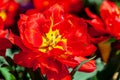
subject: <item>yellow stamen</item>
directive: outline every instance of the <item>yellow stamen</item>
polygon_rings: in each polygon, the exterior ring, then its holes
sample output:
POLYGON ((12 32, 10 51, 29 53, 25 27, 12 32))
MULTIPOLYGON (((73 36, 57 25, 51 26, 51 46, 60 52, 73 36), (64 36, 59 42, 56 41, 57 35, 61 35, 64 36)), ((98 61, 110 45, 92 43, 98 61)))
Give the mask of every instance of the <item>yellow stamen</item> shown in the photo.
POLYGON ((4 22, 6 20, 7 16, 5 12, 6 11, 1 11, 0 14, 0 16, 3 20, 4 22))
POLYGON ((56 48, 63 50, 64 50, 64 47, 62 46, 57 45, 58 42, 62 42, 66 44, 67 42, 68 41, 64 38, 62 38, 62 36, 60 34, 58 29, 57 28, 54 32, 52 29, 53 25, 54 27, 54 22, 51 16, 50 19, 51 23, 50 27, 49 32, 45 34, 42 38, 42 44, 39 49, 41 51, 45 53, 49 50, 53 50, 51 49, 56 48))

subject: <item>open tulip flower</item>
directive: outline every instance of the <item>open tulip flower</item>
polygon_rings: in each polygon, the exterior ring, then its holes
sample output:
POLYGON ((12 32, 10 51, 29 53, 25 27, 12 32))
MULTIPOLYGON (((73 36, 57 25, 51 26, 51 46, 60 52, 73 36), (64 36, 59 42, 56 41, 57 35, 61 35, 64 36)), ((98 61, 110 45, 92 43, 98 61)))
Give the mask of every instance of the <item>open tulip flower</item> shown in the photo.
MULTIPOLYGON (((89 36, 87 32, 87 26, 85 22, 82 18, 78 18, 72 15, 65 13, 63 8, 60 5, 56 4, 55 4, 47 10, 41 13, 39 12, 27 14, 22 14, 20 15, 20 19, 18 23, 18 25, 20 33, 20 37, 14 35, 14 39, 13 43, 19 46, 22 50, 19 54, 15 54, 14 59, 15 63, 25 67, 32 68, 35 70, 38 68, 40 68, 41 72, 47 76, 48 80, 71 80, 71 78, 68 68, 73 68, 77 66, 83 61, 87 59, 86 56, 90 56, 91 54, 95 52, 96 48, 89 40, 89 36)), ((79 70, 82 71, 87 72, 91 72, 95 70, 96 69, 95 62, 96 61, 92 60, 83 65, 79 70)))
POLYGON ((18 6, 19 6, 18 3, 17 3, 13 0, 0 0, 0 16, 3 20, 5 25, 5 27, 9 28, 8 27, 13 25, 14 23, 14 17, 15 17, 18 6))
POLYGON ((12 45, 8 39, 6 39, 8 34, 8 30, 6 29, 5 31, 6 25, 7 27, 12 25, 13 24, 14 24, 13 20, 14 21, 13 17, 14 18, 16 11, 16 10, 18 6, 19 5, 15 2, 13 1, 15 0, 0 0, 0 56, 5 56, 5 53, 7 48, 11 48, 12 46, 12 45))
POLYGON ((92 17, 92 20, 85 20, 91 25, 92 25, 93 28, 99 33, 105 34, 109 34, 110 36, 114 37, 119 40, 120 38, 120 25, 119 27, 120 23, 120 17, 119 19, 120 15, 120 11, 116 4, 113 2, 107 1, 103 1, 100 7, 100 17, 99 17, 91 12, 88 8, 84 9, 86 10, 86 12, 91 19, 92 17))
POLYGON ((11 42, 6 38, 8 34, 8 30, 4 30, 4 23, 2 19, 0 17, 0 56, 5 56, 5 53, 7 48, 11 48, 12 46, 11 42))

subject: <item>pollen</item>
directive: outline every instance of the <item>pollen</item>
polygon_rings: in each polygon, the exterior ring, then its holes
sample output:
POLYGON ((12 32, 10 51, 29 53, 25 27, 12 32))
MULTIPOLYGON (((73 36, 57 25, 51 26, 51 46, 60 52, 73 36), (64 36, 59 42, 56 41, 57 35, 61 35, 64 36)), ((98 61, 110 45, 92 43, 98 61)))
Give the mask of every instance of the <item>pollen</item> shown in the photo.
POLYGON ((0 13, 0 17, 4 20, 2 21, 5 21, 7 17, 5 11, 1 11, 0 13))
POLYGON ((51 25, 49 30, 48 33, 46 33, 42 38, 42 42, 43 40, 41 47, 40 45, 39 51, 45 52, 46 53, 48 51, 54 49, 52 48, 57 48, 63 50, 64 50, 64 47, 57 44, 57 43, 61 42, 65 44, 67 43, 67 39, 62 37, 62 35, 60 35, 60 33, 58 29, 57 29, 53 31, 52 28, 54 25, 53 24, 53 20, 54 19, 50 18, 51 22, 51 25))

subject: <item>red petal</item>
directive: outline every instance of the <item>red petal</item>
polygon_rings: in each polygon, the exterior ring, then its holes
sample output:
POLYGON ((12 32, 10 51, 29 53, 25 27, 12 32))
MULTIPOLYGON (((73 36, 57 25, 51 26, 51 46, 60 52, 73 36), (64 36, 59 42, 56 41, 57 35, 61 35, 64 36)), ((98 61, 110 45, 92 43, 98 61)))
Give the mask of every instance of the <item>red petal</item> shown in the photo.
POLYGON ((64 54, 66 52, 62 50, 57 48, 53 48, 53 49, 46 53, 50 56, 59 56, 60 54, 64 54))
POLYGON ((8 39, 4 38, 0 38, 0 50, 8 48, 11 48, 12 46, 12 45, 8 39))
POLYGON ((32 45, 34 47, 39 47, 42 43, 42 32, 40 32, 41 30, 40 31, 41 27, 40 29, 41 24, 40 26, 38 22, 39 21, 42 23, 44 20, 44 16, 42 14, 38 13, 39 14, 35 14, 28 16, 23 15, 23 17, 21 14, 21 21, 20 19, 18 26, 19 24, 20 33, 23 40, 26 45, 29 44, 27 45, 32 45), (22 18, 25 17, 25 19, 22 18))
POLYGON ((43 11, 48 8, 54 4, 58 3, 62 0, 33 0, 33 1, 35 8, 36 8, 41 11, 43 11))
POLYGON ((103 2, 100 7, 100 14, 106 25, 106 29, 108 30, 111 35, 118 39, 120 39, 120 34, 119 36, 120 31, 120 27, 118 25, 120 24, 119 13, 120 11, 116 4, 112 2, 108 1, 103 1, 103 2))
POLYGON ((102 20, 96 15, 92 13, 89 9, 90 8, 86 8, 85 10, 88 16, 92 18, 92 20, 86 20, 92 27, 100 33, 107 33, 105 29, 105 26, 102 20))
MULTIPOLYGON (((80 57, 74 57, 76 58, 71 57, 73 58, 62 59, 62 58, 58 60, 60 61, 64 64, 65 64, 73 68, 79 65, 82 61, 86 60, 86 58, 80 57)), ((91 72, 95 70, 96 68, 95 61, 92 60, 88 62, 81 66, 79 70, 85 72, 91 72)))
POLYGON ((26 67, 31 68, 33 67, 34 63, 33 64, 34 60, 35 60, 41 55, 36 53, 35 53, 31 51, 26 52, 28 51, 24 52, 20 52, 19 54, 15 54, 14 57, 14 62, 19 65, 26 67))
POLYGON ((87 14, 90 18, 98 18, 97 15, 93 14, 89 9, 90 8, 85 8, 85 10, 87 14))
POLYGON ((13 44, 18 46, 19 47, 24 51, 29 50, 23 43, 21 38, 20 37, 20 36, 15 35, 10 32, 9 39, 13 44))
POLYGON ((64 12, 63 7, 57 4, 56 4, 51 7, 46 11, 44 13, 46 17, 46 18, 50 19, 50 17, 53 19, 54 23, 54 25, 56 25, 63 21, 63 17, 64 13, 62 12, 64 12))
POLYGON ((4 50, 0 50, 0 56, 5 56, 6 50, 7 49, 2 49, 4 50))
POLYGON ((4 23, 1 17, 0 18, 0 30, 3 30, 4 28, 4 23))
POLYGON ((57 61, 54 60, 52 63, 56 68, 57 70, 57 72, 51 71, 49 68, 49 71, 48 69, 46 73, 48 80, 71 80, 71 78, 68 70, 66 66, 57 61))
POLYGON ((117 6, 114 2, 108 1, 103 1, 100 7, 100 14, 103 19, 104 20, 109 19, 107 18, 112 17, 112 14, 114 14, 114 16, 117 15, 117 11, 118 7, 117 6))

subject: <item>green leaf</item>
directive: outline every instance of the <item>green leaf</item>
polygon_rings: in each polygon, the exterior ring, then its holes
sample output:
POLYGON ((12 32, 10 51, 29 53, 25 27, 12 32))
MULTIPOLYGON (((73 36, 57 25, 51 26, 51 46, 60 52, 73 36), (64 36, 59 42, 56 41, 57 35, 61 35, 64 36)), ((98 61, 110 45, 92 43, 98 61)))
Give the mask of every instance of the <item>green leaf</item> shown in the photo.
POLYGON ((8 63, 3 56, 0 56, 0 67, 4 65, 8 65, 8 63))
POLYGON ((89 2, 94 4, 95 2, 98 6, 99 5, 101 4, 103 0, 88 0, 89 2))
POLYGON ((77 71, 75 75, 74 76, 73 80, 88 80, 86 79, 96 80, 94 78, 90 78, 96 75, 96 70, 93 72, 89 73, 77 71))
POLYGON ((111 56, 109 61, 108 62, 105 66, 105 68, 101 71, 97 73, 97 78, 100 80, 112 80, 112 75, 113 77, 114 73, 120 69, 120 55, 113 55, 115 56, 111 56))
POLYGON ((4 76, 5 80, 16 80, 16 79, 13 74, 10 73, 8 68, 6 67, 0 67, 0 71, 3 76, 4 76))
POLYGON ((120 1, 118 0, 114 0, 114 1, 119 8, 120 6, 120 1))
POLYGON ((112 37, 107 41, 111 43, 116 41, 116 39, 112 37))
POLYGON ((116 53, 116 55, 120 55, 120 50, 117 50, 116 53))
POLYGON ((100 6, 103 1, 104 0, 82 0, 84 1, 84 5, 90 8, 91 10, 92 8, 92 12, 93 11, 98 14, 99 14, 99 10, 100 6))
POLYGON ((10 48, 6 49, 6 56, 10 56, 8 57, 13 58, 12 52, 10 48))

